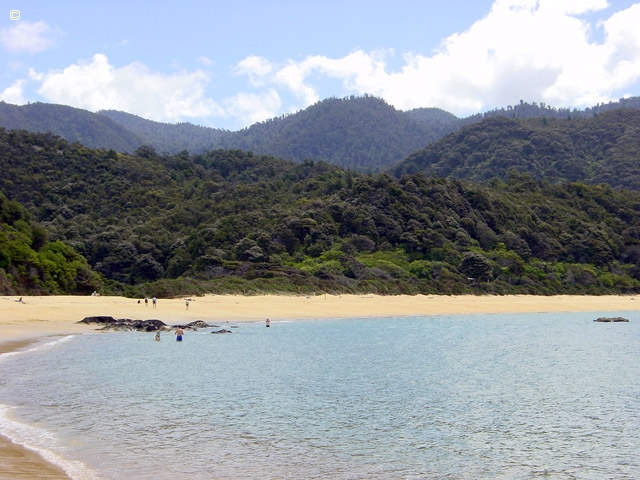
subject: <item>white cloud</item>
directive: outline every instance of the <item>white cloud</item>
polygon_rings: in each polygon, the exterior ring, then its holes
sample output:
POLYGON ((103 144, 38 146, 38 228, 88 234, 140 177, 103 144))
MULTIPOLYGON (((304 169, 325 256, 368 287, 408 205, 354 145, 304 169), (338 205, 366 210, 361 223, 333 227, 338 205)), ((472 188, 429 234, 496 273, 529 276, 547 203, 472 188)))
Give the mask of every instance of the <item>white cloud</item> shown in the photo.
POLYGON ((304 105, 309 105, 318 101, 319 97, 314 87, 306 83, 305 80, 311 73, 314 70, 316 57, 299 64, 291 62, 290 64, 280 69, 275 76, 277 82, 282 85, 286 86, 296 97, 303 100, 304 105))
MULTIPOLYGON (((303 108, 317 102, 320 98, 314 83, 318 83, 318 76, 337 78, 343 82, 346 91, 362 90, 363 93, 372 93, 374 87, 378 88, 385 75, 376 75, 384 72, 384 58, 389 52, 375 52, 371 54, 367 54, 361 51, 357 51, 345 57, 338 59, 332 59, 325 56, 311 56, 300 62, 289 61, 283 65, 277 65, 261 57, 252 56, 246 58, 237 65, 234 71, 237 75, 245 75, 249 77, 249 86, 256 88, 271 86, 270 88, 280 88, 285 87, 301 104, 298 108, 303 108), (374 80, 370 88, 363 84, 358 83, 359 78, 366 83, 367 79, 374 80)), ((288 110, 293 112, 296 108, 291 106, 288 110)))
POLYGON ((55 44, 54 39, 55 33, 51 27, 44 21, 30 22, 22 20, 14 23, 11 27, 0 30, 0 43, 5 49, 14 54, 23 53, 38 53, 46 50, 55 44))
POLYGON ((238 65, 235 73, 248 75, 252 87, 288 88, 305 107, 317 101, 319 86, 328 78, 341 81, 346 95, 353 93, 378 95, 400 109, 436 106, 458 114, 469 114, 514 103, 520 100, 544 102, 554 106, 589 106, 621 96, 621 91, 640 80, 640 3, 597 23, 589 23, 594 14, 608 7, 607 0, 496 0, 487 16, 477 21, 466 31, 454 34, 443 40, 438 50, 430 54, 404 53, 404 65, 392 72, 386 63, 392 51, 373 52, 355 51, 344 57, 335 59, 322 56, 312 56, 300 61, 291 61, 279 66, 259 57, 249 57, 238 65), (594 39, 595 29, 602 29, 604 41, 597 43, 594 39))
POLYGON ((208 57, 206 56, 201 56, 196 59, 196 62, 206 66, 211 66, 215 64, 216 62, 208 57))
POLYGON ((363 86, 383 85, 372 93, 380 95, 398 107, 403 109, 421 106, 438 106, 457 113, 471 113, 495 106, 503 106, 521 99, 545 102, 557 106, 571 105, 576 106, 592 105, 609 98, 618 87, 638 81, 638 46, 629 43, 628 37, 633 36, 637 40, 638 15, 631 9, 619 14, 626 22, 616 22, 616 28, 605 22, 605 43, 599 46, 591 41, 592 27, 581 16, 608 6, 604 0, 539 0, 497 0, 488 15, 471 26, 467 31, 450 36, 443 42, 439 51, 432 56, 412 55, 406 57, 406 64, 400 72, 390 74, 378 71, 376 76, 358 75, 354 85, 358 91, 364 92, 363 86), (622 50, 631 51, 635 57, 634 65, 636 73, 628 75, 624 82, 615 72, 621 66, 619 61, 611 61, 622 50), (625 41, 615 45, 610 30, 625 35, 625 41))
POLYGON ((40 83, 38 93, 48 101, 90 110, 113 109, 127 111, 155 121, 180 121, 185 119, 224 115, 221 108, 205 95, 205 87, 209 77, 201 71, 163 74, 153 72, 141 63, 137 62, 118 68, 110 64, 108 58, 101 54, 95 54, 90 62, 74 64, 61 71, 42 73, 30 71, 30 78, 40 83))
POLYGON ((265 58, 257 56, 249 56, 238 63, 234 69, 234 73, 237 75, 246 75, 249 79, 250 85, 254 87, 260 87, 265 85, 265 78, 273 71, 273 65, 265 58))
MULTIPOLYGON (((610 15, 607 0, 495 0, 488 14, 463 31, 444 38, 436 50, 397 53, 392 50, 369 51, 357 50, 339 58, 316 55, 297 61, 276 62, 260 56, 248 56, 231 69, 232 73, 246 79, 245 85, 237 89, 238 82, 229 83, 236 91, 224 90, 225 85, 216 85, 216 92, 227 92, 216 102, 206 94, 210 84, 209 69, 216 62, 205 56, 195 59, 204 69, 164 74, 152 71, 142 63, 134 62, 124 66, 113 66, 105 55, 97 54, 85 62, 78 62, 58 71, 36 71, 30 68, 28 79, 16 80, 0 94, 0 98, 12 103, 24 103, 26 87, 34 84, 44 100, 92 110, 119 109, 158 121, 196 120, 206 124, 223 117, 231 124, 243 126, 304 108, 318 101, 327 91, 327 84, 342 86, 342 91, 331 91, 329 95, 371 94, 380 96, 397 108, 439 107, 460 116, 516 103, 520 100, 542 102, 559 107, 584 107, 624 96, 637 87, 640 77, 640 3, 610 15)), ((12 52, 39 52, 53 45, 54 32, 43 22, 29 24, 22 22, 0 32, 0 45, 12 52)))
POLYGON ((242 125, 249 125, 275 117, 281 110, 282 103, 278 92, 274 89, 268 89, 260 94, 241 92, 230 98, 225 101, 226 111, 229 116, 239 119, 242 125))
POLYGON ((26 103, 23 93, 24 87, 26 81, 21 79, 16 81, 10 86, 0 93, 0 100, 10 104, 21 105, 26 103))

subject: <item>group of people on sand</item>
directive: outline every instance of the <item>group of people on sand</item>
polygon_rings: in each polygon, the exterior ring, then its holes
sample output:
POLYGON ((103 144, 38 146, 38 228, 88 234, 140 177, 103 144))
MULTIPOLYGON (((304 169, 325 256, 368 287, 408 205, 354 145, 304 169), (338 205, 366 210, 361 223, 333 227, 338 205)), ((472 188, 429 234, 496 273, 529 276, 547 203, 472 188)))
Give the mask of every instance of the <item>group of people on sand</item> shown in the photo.
MULTIPOLYGON (((154 296, 151 300, 153 308, 155 309, 157 304, 157 298, 154 296)), ((185 301, 186 310, 190 309, 189 308, 189 304, 191 300, 192 299, 188 298, 185 301)), ((144 299, 145 307, 148 307, 149 300, 147 296, 144 299)), ((142 301, 138 300, 138 304, 142 303, 140 302, 142 301)))
MULTIPOLYGON (((152 299, 152 304, 154 309, 156 308, 157 302, 157 298, 154 296, 152 299)), ((148 307, 149 300, 148 297, 145 297, 144 300, 145 307, 148 307)), ((140 304, 142 300, 138 300, 138 304, 140 304)))

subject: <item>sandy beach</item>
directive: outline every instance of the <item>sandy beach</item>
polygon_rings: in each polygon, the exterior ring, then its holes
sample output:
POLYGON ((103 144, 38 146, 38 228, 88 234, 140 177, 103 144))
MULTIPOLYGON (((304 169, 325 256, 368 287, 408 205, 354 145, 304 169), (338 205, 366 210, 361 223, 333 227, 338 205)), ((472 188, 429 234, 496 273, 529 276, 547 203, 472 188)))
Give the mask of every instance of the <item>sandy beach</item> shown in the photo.
MULTIPOLYGON (((142 320, 159 319, 170 325, 200 320, 215 324, 263 321, 268 318, 273 322, 298 319, 332 318, 491 313, 600 312, 640 311, 640 297, 629 296, 426 296, 324 295, 312 296, 235 296, 231 295, 191 297, 187 309, 186 298, 172 299, 158 299, 155 309, 150 298, 147 304, 143 300, 104 296, 54 296, 22 297, 0 297, 0 353, 18 350, 43 337, 93 332, 96 327, 76 323, 88 316, 101 315, 142 320)), ((64 472, 42 460, 37 454, 12 443, 7 439, 0 436, 0 479, 66 479, 64 472)))

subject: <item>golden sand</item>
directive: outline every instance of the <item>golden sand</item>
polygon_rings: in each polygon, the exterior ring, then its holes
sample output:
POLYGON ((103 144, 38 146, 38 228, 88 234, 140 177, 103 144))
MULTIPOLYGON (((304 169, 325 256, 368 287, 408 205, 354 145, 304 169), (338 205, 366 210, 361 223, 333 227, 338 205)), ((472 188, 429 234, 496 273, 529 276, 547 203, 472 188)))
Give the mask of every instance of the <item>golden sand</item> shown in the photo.
MULTIPOLYGON (((186 299, 158 299, 155 308, 150 298, 147 304, 143 300, 106 296, 46 296, 24 297, 0 297, 0 353, 18 350, 40 337, 90 332, 97 327, 76 323, 88 316, 101 315, 142 320, 159 319, 170 325, 198 320, 214 323, 253 321, 298 319, 489 313, 602 312, 640 311, 640 299, 633 296, 433 296, 320 295, 310 296, 238 296, 232 295, 192 297, 187 308, 186 299)), ((64 472, 46 462, 37 454, 12 443, 0 436, 0 479, 66 479, 64 472)))

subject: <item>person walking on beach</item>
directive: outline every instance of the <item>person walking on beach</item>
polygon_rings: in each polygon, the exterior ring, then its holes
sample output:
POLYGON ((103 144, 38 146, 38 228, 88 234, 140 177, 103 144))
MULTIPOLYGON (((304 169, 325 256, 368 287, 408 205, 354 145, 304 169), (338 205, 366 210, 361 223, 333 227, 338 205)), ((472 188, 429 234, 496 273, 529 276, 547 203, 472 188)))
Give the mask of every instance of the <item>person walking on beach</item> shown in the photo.
POLYGON ((153 308, 155 309, 156 307, 156 302, 157 300, 155 296, 152 299, 153 308))
POLYGON ((175 333, 176 337, 176 341, 180 341, 181 343, 184 332, 182 328, 183 327, 178 326, 176 329, 175 333))
POLYGON ((145 307, 148 307, 148 297, 145 297, 144 301, 145 305, 145 307))
POLYGON ((188 298, 185 302, 186 308, 187 311, 189 308, 189 301, 188 298))

